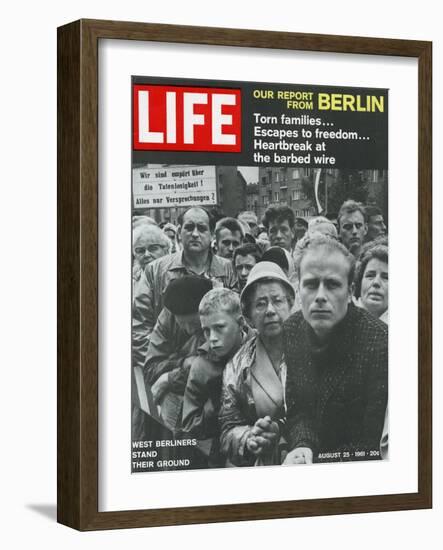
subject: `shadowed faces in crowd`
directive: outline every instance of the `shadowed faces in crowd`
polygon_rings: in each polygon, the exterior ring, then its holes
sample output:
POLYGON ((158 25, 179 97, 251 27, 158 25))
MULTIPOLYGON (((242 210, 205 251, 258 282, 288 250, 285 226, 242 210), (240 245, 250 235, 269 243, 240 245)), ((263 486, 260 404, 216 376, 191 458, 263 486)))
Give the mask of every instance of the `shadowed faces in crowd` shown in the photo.
POLYGON ((237 218, 240 222, 244 222, 248 225, 250 230, 253 237, 257 237, 259 228, 258 226, 258 222, 257 217, 252 211, 247 211, 240 213, 237 218))
POLYGON ((274 221, 270 221, 268 231, 271 246, 278 246, 287 250, 290 251, 292 247, 292 242, 294 238, 294 232, 293 228, 291 228, 288 220, 284 220, 280 221, 276 220, 274 221))
POLYGON ((271 246, 278 246, 285 249, 290 252, 292 249, 293 242, 295 237, 295 218, 293 210, 289 206, 271 205, 267 209, 263 218, 263 224, 268 232, 271 246))
POLYGON ((239 221, 234 218, 226 217, 219 220, 217 223, 215 231, 217 255, 231 260, 233 257, 235 249, 242 245, 244 237, 244 232, 243 227, 239 221))
POLYGON ((387 228, 384 222, 383 214, 377 214, 375 215, 369 216, 368 223, 367 240, 373 240, 379 237, 386 235, 387 228))
POLYGON ((176 321, 180 328, 190 336, 197 334, 201 331, 201 327, 200 318, 198 312, 194 313, 178 315, 176 313, 175 317, 176 321))
POLYGON ((240 289, 243 289, 246 284, 249 274, 252 269, 257 262, 256 258, 252 255, 249 254, 245 256, 237 255, 235 259, 235 270, 239 284, 240 289))
POLYGON ((247 243, 236 249, 234 256, 233 262, 240 290, 244 288, 247 282, 248 277, 252 269, 261 258, 262 256, 261 248, 257 244, 247 243))
POLYGON ((340 231, 340 237, 342 242, 349 251, 356 257, 360 254, 361 248, 367 232, 367 226, 365 222, 364 216, 361 211, 357 210, 351 212, 345 212, 341 215, 339 223, 340 231))
POLYGON ((235 249, 241 245, 242 241, 242 235, 240 231, 232 231, 227 228, 222 228, 218 234, 217 245, 217 254, 223 258, 232 259, 235 249))

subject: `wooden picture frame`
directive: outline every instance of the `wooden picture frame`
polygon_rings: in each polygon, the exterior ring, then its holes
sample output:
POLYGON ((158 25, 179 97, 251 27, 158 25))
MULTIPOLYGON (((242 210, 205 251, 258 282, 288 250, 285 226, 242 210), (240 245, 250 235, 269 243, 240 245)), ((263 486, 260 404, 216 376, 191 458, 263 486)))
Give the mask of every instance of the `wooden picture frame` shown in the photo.
POLYGON ((432 507, 432 304, 432 192, 431 188, 432 166, 432 46, 431 42, 372 38, 322 35, 93 20, 80 20, 58 28, 58 397, 58 522, 80 530, 123 528, 295 517, 427 508, 432 507), (98 43, 100 39, 130 40, 275 49, 409 57, 418 59, 418 103, 419 261, 418 454, 418 489, 416 493, 239 504, 110 512, 98 511, 98 249, 98 43))

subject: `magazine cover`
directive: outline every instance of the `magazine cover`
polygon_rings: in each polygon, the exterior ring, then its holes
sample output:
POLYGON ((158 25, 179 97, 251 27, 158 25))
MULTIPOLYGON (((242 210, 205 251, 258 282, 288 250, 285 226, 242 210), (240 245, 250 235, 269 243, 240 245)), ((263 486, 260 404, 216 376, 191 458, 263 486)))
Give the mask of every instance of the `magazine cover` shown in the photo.
POLYGON ((388 459, 388 90, 284 83, 216 81, 132 76, 132 181, 132 256, 127 272, 132 274, 132 385, 130 465, 132 473, 214 468, 292 465, 388 459))

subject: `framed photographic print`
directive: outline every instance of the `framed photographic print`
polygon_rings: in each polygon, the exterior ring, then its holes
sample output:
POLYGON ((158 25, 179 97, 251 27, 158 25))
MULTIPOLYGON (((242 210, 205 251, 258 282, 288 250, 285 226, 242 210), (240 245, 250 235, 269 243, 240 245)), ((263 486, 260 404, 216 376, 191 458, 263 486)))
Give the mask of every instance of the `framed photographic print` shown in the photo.
POLYGON ((431 97, 431 42, 88 20, 81 20, 58 28, 58 522, 82 530, 151 526, 428 508, 432 506, 431 327, 432 162, 431 97))

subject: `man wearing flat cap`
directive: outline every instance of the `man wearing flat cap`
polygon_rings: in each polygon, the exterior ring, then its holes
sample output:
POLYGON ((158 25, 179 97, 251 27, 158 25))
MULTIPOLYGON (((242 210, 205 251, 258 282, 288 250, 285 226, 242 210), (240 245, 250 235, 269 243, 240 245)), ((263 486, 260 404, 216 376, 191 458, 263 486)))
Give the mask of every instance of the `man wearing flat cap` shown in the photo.
POLYGON ((212 289, 212 282, 204 277, 190 276, 185 276, 179 279, 172 280, 164 293, 164 309, 160 314, 151 336, 144 368, 144 377, 146 385, 151 387, 154 401, 160 402, 165 393, 172 392, 182 396, 185 389, 190 366, 198 348, 204 341, 198 310, 200 302, 204 295, 212 289))
POLYGON ((147 266, 141 278, 140 283, 133 298, 133 366, 144 365, 150 337, 164 304, 164 293, 170 282, 188 275, 195 275, 206 278, 212 282, 212 286, 221 286, 232 289, 236 287, 236 278, 230 261, 212 254, 210 247, 215 226, 215 220, 203 207, 190 207, 179 218, 179 232, 182 244, 183 250, 159 259, 153 262, 147 266))

